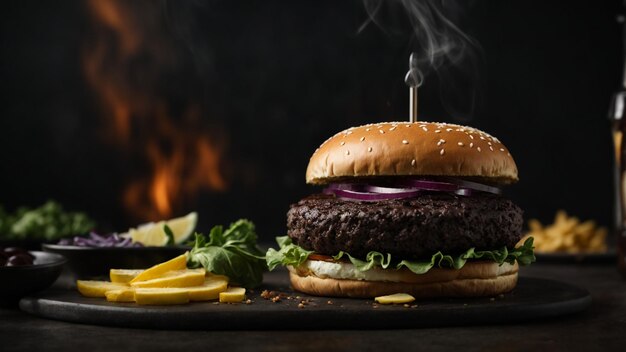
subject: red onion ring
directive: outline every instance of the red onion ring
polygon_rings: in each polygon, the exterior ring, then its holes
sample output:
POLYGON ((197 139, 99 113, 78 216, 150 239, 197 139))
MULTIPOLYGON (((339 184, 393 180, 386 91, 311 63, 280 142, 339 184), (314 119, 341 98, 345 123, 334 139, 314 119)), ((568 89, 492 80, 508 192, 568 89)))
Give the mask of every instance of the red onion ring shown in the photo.
POLYGON ((331 191, 333 193, 338 197, 343 198, 355 200, 368 201, 373 201, 395 199, 411 198, 415 197, 422 192, 418 190, 409 191, 405 192, 389 193, 382 193, 362 192, 350 190, 342 189, 336 189, 331 191))
POLYGON ((327 194, 333 194, 341 198, 365 201, 372 201, 410 198, 418 196, 424 191, 449 192, 462 196, 470 196, 476 191, 500 194, 501 190, 499 188, 470 181, 452 178, 440 178, 446 182, 438 180, 426 180, 414 179, 402 180, 396 183, 397 186, 383 186, 364 184, 353 184, 349 183, 337 184, 330 184, 323 192, 327 194))
POLYGON ((413 188, 406 188, 386 187, 370 185, 366 185, 362 187, 364 191, 372 193, 393 194, 408 192, 419 191, 421 189, 412 187, 413 188))
POLYGON ((450 178, 444 177, 446 178, 441 178, 446 181, 457 185, 461 188, 466 188, 479 191, 496 194, 501 194, 501 189, 497 187, 491 186, 484 184, 466 180, 454 178, 450 178))
POLYGON ((457 185, 453 183, 436 181, 430 180, 422 180, 411 179, 405 180, 400 182, 400 184, 412 187, 426 190, 439 191, 455 191, 459 189, 457 185))
POLYGON ((461 188, 453 192, 457 195, 466 196, 471 196, 472 194, 472 190, 467 188, 461 188))

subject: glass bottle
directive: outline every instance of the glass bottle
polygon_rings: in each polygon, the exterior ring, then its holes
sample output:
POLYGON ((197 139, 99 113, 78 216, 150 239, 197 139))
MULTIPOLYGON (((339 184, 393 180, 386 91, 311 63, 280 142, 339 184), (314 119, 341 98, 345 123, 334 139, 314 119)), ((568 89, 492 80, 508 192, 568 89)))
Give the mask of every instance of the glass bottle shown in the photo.
POLYGON ((614 194, 615 198, 615 232, 617 245, 618 261, 618 268, 623 277, 626 278, 626 172, 626 147, 624 139, 624 135, 626 131, 626 26, 624 16, 619 16, 617 21, 622 24, 623 34, 622 32, 624 62, 621 89, 613 95, 609 112, 609 119, 611 120, 612 134, 614 146, 614 182, 615 190, 614 194))

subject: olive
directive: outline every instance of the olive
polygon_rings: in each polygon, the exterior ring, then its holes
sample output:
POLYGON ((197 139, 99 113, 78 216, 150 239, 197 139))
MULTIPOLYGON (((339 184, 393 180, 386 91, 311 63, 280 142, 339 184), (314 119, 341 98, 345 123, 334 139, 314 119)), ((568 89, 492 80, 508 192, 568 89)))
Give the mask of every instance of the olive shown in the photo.
POLYGON ((6 266, 16 266, 27 265, 31 265, 33 264, 32 257, 31 259, 28 255, 20 254, 16 254, 12 256, 7 260, 6 266))
POLYGON ((13 256, 12 255, 24 253, 24 250, 18 247, 7 247, 4 249, 4 253, 9 256, 13 256))
POLYGON ((27 250, 17 247, 8 247, 4 249, 4 254, 6 258, 10 257, 14 255, 21 254, 25 255, 34 259, 34 256, 30 254, 27 250))

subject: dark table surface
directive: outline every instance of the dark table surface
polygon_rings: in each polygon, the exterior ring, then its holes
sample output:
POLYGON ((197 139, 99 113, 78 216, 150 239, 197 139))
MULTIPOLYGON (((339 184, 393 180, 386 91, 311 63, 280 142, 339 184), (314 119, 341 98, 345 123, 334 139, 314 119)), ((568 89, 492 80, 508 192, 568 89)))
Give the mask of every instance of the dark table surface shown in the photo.
MULTIPOLYGON (((468 350, 521 351, 546 350, 626 350, 626 281, 622 281, 614 265, 588 264, 535 264, 522 270, 522 275, 555 279, 574 284, 589 290, 593 297, 593 303, 587 311, 579 314, 538 322, 509 325, 504 325, 398 330, 265 331, 169 331, 116 328, 75 324, 43 319, 28 315, 14 308, 0 308, 0 350, 84 350, 89 352, 118 350, 123 351, 182 350, 209 350, 216 349, 227 351, 252 350, 257 351, 332 351, 340 349, 385 351, 425 349, 429 351, 468 350)), ((263 328, 264 321, 258 321, 259 329, 263 328)))

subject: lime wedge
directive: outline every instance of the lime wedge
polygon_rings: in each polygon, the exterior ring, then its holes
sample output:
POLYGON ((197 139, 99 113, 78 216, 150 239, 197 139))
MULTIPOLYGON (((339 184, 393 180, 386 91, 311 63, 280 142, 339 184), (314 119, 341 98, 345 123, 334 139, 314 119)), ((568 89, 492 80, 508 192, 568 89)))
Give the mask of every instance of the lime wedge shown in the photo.
POLYGON ((165 246, 168 242, 168 238, 164 230, 164 226, 166 225, 171 229, 174 236, 174 244, 181 244, 189 238, 195 229, 197 222, 197 212, 192 212, 185 216, 155 223, 151 223, 140 225, 139 227, 129 229, 128 233, 133 242, 139 242, 146 246, 165 246))

